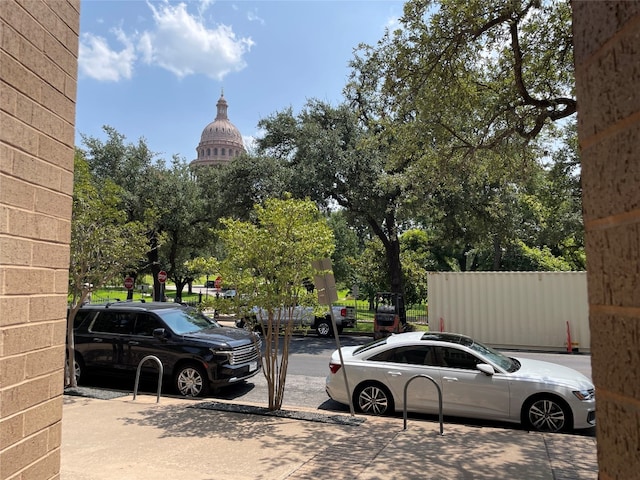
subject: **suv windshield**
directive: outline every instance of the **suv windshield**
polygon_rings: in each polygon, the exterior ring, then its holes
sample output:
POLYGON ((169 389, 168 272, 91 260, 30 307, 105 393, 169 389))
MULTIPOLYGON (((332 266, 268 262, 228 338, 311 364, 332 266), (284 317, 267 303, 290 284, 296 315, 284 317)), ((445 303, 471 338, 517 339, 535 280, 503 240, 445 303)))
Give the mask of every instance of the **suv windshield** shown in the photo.
POLYGON ((217 322, 207 317, 195 309, 177 309, 175 310, 158 311, 156 312, 170 328, 175 333, 180 335, 200 331, 206 329, 221 327, 217 322))

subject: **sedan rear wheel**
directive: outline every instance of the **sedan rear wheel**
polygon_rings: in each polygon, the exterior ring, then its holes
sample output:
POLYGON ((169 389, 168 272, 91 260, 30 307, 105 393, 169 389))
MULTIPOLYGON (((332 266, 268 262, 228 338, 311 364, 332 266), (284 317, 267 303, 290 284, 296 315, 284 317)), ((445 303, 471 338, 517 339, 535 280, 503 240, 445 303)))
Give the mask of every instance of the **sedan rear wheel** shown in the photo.
POLYGON ((530 427, 541 432, 559 432, 570 428, 572 421, 570 412, 567 406, 560 401, 552 397, 538 397, 529 402, 527 405, 525 414, 530 427))
POLYGON ((190 364, 191 365, 185 365, 180 367, 175 376, 175 384, 178 391, 181 395, 191 397, 196 397, 207 394, 208 388, 208 379, 203 369, 199 366, 190 364))
POLYGON ((359 388, 356 397, 356 404, 359 410, 364 413, 376 415, 382 415, 388 412, 393 412, 393 400, 388 390, 380 384, 368 384, 359 388))

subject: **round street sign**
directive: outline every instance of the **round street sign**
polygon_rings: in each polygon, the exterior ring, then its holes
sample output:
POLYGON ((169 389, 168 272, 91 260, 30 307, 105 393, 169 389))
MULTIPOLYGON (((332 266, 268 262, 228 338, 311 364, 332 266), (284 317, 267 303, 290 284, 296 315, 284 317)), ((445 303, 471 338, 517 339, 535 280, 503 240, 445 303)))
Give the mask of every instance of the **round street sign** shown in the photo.
POLYGON ((165 283, 166 279, 167 279, 167 275, 166 271, 162 270, 157 274, 158 281, 161 283, 165 283))
POLYGON ((134 280, 131 276, 127 276, 124 281, 124 287, 129 290, 132 290, 134 286, 134 280))

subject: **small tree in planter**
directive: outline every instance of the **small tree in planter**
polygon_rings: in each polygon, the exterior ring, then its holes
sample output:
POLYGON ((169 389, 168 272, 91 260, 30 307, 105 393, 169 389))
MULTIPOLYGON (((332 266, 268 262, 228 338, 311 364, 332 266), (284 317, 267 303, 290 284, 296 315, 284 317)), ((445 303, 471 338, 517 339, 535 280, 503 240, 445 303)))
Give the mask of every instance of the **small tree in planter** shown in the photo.
POLYGON ((329 257, 334 249, 334 241, 332 231, 313 202, 289 199, 280 200, 273 199, 265 201, 264 206, 255 206, 255 223, 226 219, 222 220, 223 228, 220 234, 227 256, 221 263, 221 273, 235 285, 240 299, 247 304, 261 307, 268 315, 268 320, 264 328, 263 372, 267 381, 270 411, 281 409, 284 394, 290 341, 293 331, 293 316, 297 306, 314 306, 314 297, 304 286, 303 281, 314 276, 311 262, 317 259, 329 257))
MULTIPOLYGON (((69 277, 69 290, 71 301, 68 318, 67 333, 68 359, 75 359, 73 327, 76 314, 91 292, 108 284, 120 277, 123 282, 126 272, 133 271, 145 257, 148 250, 147 228, 139 222, 128 222, 121 206, 123 196, 121 188, 109 181, 95 182, 81 153, 76 151, 75 159, 73 205, 71 233, 69 277)), ((65 376, 65 385, 76 387, 76 377, 67 369, 65 376)))

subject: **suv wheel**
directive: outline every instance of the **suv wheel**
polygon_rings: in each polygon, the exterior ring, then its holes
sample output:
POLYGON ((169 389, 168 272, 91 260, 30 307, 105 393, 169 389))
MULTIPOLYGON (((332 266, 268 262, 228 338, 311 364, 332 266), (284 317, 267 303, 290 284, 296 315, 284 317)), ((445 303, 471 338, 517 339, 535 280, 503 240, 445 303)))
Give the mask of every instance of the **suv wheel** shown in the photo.
POLYGON ((179 393, 184 396, 193 397, 201 396, 206 394, 208 390, 208 380, 206 374, 202 368, 194 364, 181 365, 175 375, 175 385, 179 393))
MULTIPOLYGON (((77 353, 75 358, 74 365, 74 373, 76 382, 76 386, 80 384, 81 379, 83 379, 83 369, 82 360, 78 357, 77 353)), ((67 370, 69 366, 68 358, 67 361, 67 370)))

